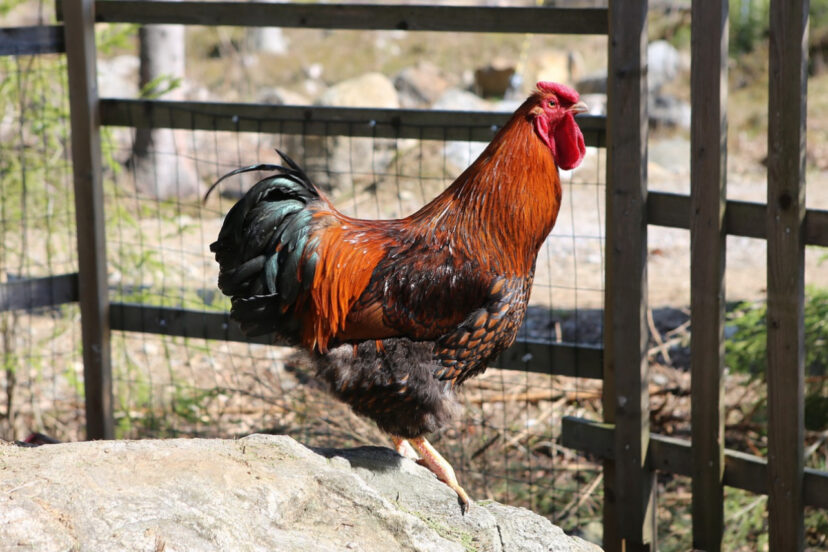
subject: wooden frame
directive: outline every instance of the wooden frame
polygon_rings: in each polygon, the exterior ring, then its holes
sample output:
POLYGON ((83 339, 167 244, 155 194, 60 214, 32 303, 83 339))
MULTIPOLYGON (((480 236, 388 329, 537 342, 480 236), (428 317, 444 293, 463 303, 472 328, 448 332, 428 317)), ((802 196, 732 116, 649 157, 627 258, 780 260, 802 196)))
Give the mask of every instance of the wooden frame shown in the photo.
POLYGON ((79 298, 82 320, 82 335, 84 370, 84 381, 88 439, 114 439, 114 424, 112 400, 111 356, 107 270, 105 246, 101 148, 96 69, 96 51, 93 20, 94 0, 66 0, 65 31, 72 39, 67 42, 67 60, 71 118, 71 137, 76 217, 80 290, 79 298))
POLYGON ((42 307, 49 307, 79 301, 78 278, 78 273, 75 273, 39 278, 28 278, 0 284, 0 312, 21 309, 32 309, 42 307))
MULTIPOLYGON (((338 135, 383 138, 411 138, 429 140, 464 140, 487 142, 491 140, 501 125, 507 122, 512 113, 339 107, 225 103, 221 102, 196 102, 105 98, 101 100, 101 119, 103 125, 148 128, 174 128, 192 130, 208 130, 330 136, 338 135)), ((603 147, 605 118, 598 116, 579 116, 578 121, 588 146, 603 147)))
POLYGON ((0 28, 0 56, 11 55, 32 55, 65 52, 64 26, 33 26, 0 28))
POLYGON ((724 531, 724 365, 725 275, 727 136, 728 0, 712 0, 692 3, 691 107, 693 115, 691 125, 691 195, 690 200, 691 276, 691 363, 692 491, 693 549, 718 552, 721 548, 724 531))
POLYGON ((807 67, 808 0, 770 0, 770 56, 769 65, 767 229, 767 325, 768 443, 769 541, 771 550, 804 550, 803 472, 804 468, 804 383, 805 351, 804 346, 805 142, 807 67))
MULTIPOLYGON (((767 208, 766 204, 742 201, 728 200, 725 207, 724 224, 727 235, 741 236, 762 239, 767 238, 766 214, 767 208)), ((647 199, 647 218, 650 225, 689 229, 691 217, 691 204, 690 197, 678 194, 659 192, 649 192, 647 199)), ((828 246, 828 210, 808 209, 805 214, 803 232, 804 244, 828 246)))
POLYGON ((108 0, 97 4, 96 22, 116 23, 255 26, 269 26, 332 29, 518 33, 607 34, 606 10, 602 8, 507 7, 419 5, 320 4, 251 2, 247 3, 182 1, 174 3, 150 0, 108 0))
POLYGON ((604 547, 608 550, 655 550, 655 473, 647 464, 647 451, 650 437, 647 351, 648 337, 645 315, 647 308, 647 149, 648 123, 646 65, 647 47, 647 0, 609 0, 609 53, 607 113, 606 261, 604 329, 604 381, 603 404, 605 421, 614 424, 614 462, 608 459, 605 465, 604 547))
MULTIPOLYGON (((573 417, 565 417, 562 421, 562 443, 566 447, 590 453, 605 459, 614 459, 616 452, 613 445, 614 437, 614 425, 573 417)), ((731 487, 745 490, 758 494, 767 494, 770 486, 768 475, 768 461, 755 456, 730 450, 724 450, 723 484, 731 487)), ((648 453, 648 461, 655 470, 689 477, 693 476, 693 458, 692 447, 690 441, 652 434, 648 453)), ((803 474, 803 505, 828 509, 828 473, 812 469, 804 469, 803 474)), ((787 546, 781 546, 776 549, 782 552, 791 549, 787 546)))

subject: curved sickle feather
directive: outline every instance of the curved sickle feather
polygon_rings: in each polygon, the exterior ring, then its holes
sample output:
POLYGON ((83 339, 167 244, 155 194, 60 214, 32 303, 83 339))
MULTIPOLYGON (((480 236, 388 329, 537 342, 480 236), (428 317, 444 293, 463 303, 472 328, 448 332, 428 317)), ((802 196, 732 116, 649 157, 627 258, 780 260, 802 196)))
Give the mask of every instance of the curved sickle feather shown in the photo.
POLYGON ((295 161, 279 149, 274 149, 277 153, 288 166, 287 168, 282 165, 267 163, 262 163, 236 169, 224 175, 211 185, 205 194, 203 201, 205 204, 211 193, 220 183, 229 178, 236 175, 248 172, 261 171, 287 171, 288 168, 296 172, 300 178, 310 183, 310 181, 306 174, 295 161))

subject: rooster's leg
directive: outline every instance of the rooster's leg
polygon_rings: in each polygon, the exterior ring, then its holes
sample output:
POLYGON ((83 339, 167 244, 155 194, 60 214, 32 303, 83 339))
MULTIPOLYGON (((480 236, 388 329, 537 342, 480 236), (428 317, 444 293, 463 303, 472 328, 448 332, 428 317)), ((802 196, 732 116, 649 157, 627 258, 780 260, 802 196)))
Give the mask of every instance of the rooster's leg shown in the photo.
POLYGON ((459 502, 461 506, 461 510, 464 514, 468 511, 470 502, 467 494, 457 481, 453 468, 433 447, 424 437, 409 439, 410 444, 420 455, 422 459, 421 463, 436 475, 439 479, 445 483, 457 493, 459 502))
POLYGON ((406 439, 392 435, 391 439, 394 445, 395 451, 401 456, 419 462, 420 459, 413 447, 406 439))

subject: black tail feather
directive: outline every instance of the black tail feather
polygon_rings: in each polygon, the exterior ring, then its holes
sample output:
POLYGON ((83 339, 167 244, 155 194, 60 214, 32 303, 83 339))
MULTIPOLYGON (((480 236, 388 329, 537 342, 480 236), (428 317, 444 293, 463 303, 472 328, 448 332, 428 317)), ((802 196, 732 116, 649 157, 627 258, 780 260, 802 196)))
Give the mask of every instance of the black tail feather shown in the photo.
POLYGON ((312 280, 318 258, 314 250, 319 241, 309 239, 313 221, 312 212, 307 207, 320 199, 320 193, 299 166, 285 154, 279 152, 286 165, 258 164, 236 169, 223 176, 208 190, 208 194, 225 179, 242 173, 267 170, 275 172, 252 186, 227 214, 217 240, 209 246, 220 266, 218 287, 233 300, 232 316, 249 336, 276 332, 282 340, 293 341, 297 339, 300 322, 293 317, 294 303, 312 280))
POLYGON ((214 189, 222 182, 231 177, 248 172, 263 171, 278 171, 286 176, 295 175, 298 182, 302 183, 309 191, 318 192, 305 172, 295 161, 282 151, 274 149, 288 166, 269 163, 261 163, 236 169, 222 176, 208 188, 203 199, 205 203, 214 189))

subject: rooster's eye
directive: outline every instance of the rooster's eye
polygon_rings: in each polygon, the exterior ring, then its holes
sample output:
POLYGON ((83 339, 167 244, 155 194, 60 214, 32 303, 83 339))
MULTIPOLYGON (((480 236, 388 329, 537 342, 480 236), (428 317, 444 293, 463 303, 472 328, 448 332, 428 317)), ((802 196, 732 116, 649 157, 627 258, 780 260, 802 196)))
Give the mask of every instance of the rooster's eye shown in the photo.
POLYGON ((548 106, 553 108, 557 105, 556 104, 555 100, 549 100, 548 102, 548 106))

